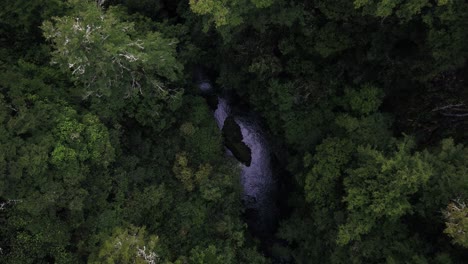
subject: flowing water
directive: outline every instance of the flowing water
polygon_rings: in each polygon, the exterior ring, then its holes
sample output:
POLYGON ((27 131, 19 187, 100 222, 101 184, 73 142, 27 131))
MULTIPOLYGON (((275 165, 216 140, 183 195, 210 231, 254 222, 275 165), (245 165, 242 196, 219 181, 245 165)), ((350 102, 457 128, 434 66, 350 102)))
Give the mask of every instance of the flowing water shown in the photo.
POLYGON ((252 160, 249 167, 241 163, 241 183, 243 187, 244 203, 247 209, 251 209, 252 215, 249 216, 250 227, 258 234, 264 236, 272 235, 274 227, 275 206, 274 205, 274 192, 275 186, 271 169, 271 163, 270 151, 262 130, 258 124, 254 119, 247 117, 235 117, 235 121, 240 127, 243 138, 243 142, 251 149, 251 154, 252 160))
POLYGON ((216 109, 214 113, 214 116, 217 124, 220 130, 223 128, 225 120, 231 114, 231 110, 227 100, 225 98, 219 97, 218 98, 218 104, 216 109))
MULTIPOLYGON (((273 177, 271 166, 271 154, 264 133, 253 115, 237 115, 233 113, 229 100, 219 95, 217 108, 214 113, 214 117, 220 130, 221 130, 227 117, 233 115, 235 122, 239 125, 243 138, 243 142, 251 149, 251 165, 247 166, 239 162, 241 170, 240 180, 243 188, 243 200, 247 213, 247 223, 254 234, 261 237, 268 237, 273 235, 275 219, 275 204, 274 200, 275 184, 273 177)), ((210 91, 213 87, 207 81, 199 82, 199 89, 204 92, 210 91)), ((230 156, 230 150, 225 151, 230 156)))

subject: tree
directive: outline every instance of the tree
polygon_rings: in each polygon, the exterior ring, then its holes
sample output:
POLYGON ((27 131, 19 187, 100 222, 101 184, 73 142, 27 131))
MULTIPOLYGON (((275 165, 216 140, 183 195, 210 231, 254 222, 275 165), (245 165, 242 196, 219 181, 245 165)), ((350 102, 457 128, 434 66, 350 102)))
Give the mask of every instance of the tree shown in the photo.
POLYGON ((73 78, 80 84, 86 98, 91 95, 100 96, 109 96, 114 92, 120 97, 127 97, 137 94, 158 94, 163 97, 169 93, 165 80, 175 81, 179 78, 182 67, 176 59, 176 50, 177 40, 164 38, 160 32, 137 32, 132 22, 124 22, 119 19, 123 15, 116 8, 112 7, 105 11, 91 1, 74 1, 74 16, 55 17, 52 22, 47 20, 42 27, 46 39, 52 42, 54 49, 52 62, 58 64, 63 69, 69 69, 73 78))
POLYGON ((368 147, 357 147, 357 162, 356 167, 348 170, 349 176, 345 178, 344 183, 346 194, 344 198, 347 207, 348 215, 347 223, 341 226, 337 239, 339 244, 344 245, 354 240, 360 240, 362 236, 372 231, 381 220, 393 222, 411 211, 412 207, 409 199, 411 195, 415 193, 428 181, 431 176, 431 169, 429 164, 425 163, 420 154, 411 155, 410 151, 414 144, 410 139, 398 144, 396 152, 387 158, 383 153, 368 147))
MULTIPOLYGON (((0 194, 0 199, 13 199, 22 201, 8 209, 8 213, 1 216, 7 219, 8 231, 1 235, 10 243, 4 257, 7 262, 35 263, 49 259, 60 261, 71 261, 77 257, 66 249, 70 242, 73 230, 83 224, 88 199, 98 199, 87 185, 96 177, 105 177, 107 169, 115 158, 114 148, 110 145, 109 132, 96 116, 89 114, 79 115, 78 112, 64 102, 51 102, 34 95, 27 95, 24 101, 14 100, 14 109, 2 107, 2 109, 10 109, 1 121, 1 126, 5 136, 0 141, 5 152, 2 158, 5 174, 2 173, 2 188, 0 194)), ((102 188, 99 195, 109 195, 102 188)))
POLYGON ((455 200, 455 201, 449 204, 444 212, 444 214, 446 221, 446 229, 443 231, 453 239, 453 243, 458 244, 468 249, 468 209, 465 203, 459 200, 455 200))
POLYGON ((144 227, 138 227, 130 226, 126 228, 117 228, 107 240, 103 244, 97 256, 92 256, 88 263, 106 263, 110 264, 117 263, 141 263, 152 264, 159 263, 163 260, 160 252, 159 241, 158 237, 153 235, 147 235, 144 227))

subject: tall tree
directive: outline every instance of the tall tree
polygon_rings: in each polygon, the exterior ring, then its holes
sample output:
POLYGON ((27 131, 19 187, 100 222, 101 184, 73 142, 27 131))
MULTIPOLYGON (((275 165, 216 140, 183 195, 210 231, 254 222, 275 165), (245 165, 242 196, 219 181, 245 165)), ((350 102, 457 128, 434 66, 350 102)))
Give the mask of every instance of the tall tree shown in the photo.
POLYGON ((169 92, 165 81, 176 81, 180 76, 182 67, 176 58, 176 52, 177 40, 164 38, 163 34, 156 32, 136 32, 133 23, 119 20, 122 13, 113 7, 104 10, 92 1, 74 1, 74 16, 55 17, 52 22, 47 21, 43 23, 44 36, 54 44, 53 63, 59 64, 62 69, 69 69, 73 78, 78 82, 84 91, 85 98, 91 95, 96 96, 109 96, 114 92, 123 98, 137 94, 156 94, 165 95, 169 92))

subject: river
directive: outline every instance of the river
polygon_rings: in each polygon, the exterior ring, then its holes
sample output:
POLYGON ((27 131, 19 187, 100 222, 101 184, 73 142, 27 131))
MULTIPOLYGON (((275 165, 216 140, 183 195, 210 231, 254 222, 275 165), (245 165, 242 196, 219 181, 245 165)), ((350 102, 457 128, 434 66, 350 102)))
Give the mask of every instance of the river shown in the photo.
MULTIPOLYGON (((240 181, 243 191, 243 203, 245 207, 245 211, 246 221, 252 234, 263 240, 272 238, 274 234, 276 217, 275 196, 275 190, 276 184, 273 176, 271 160, 271 154, 265 134, 256 117, 252 114, 240 114, 239 111, 234 111, 232 106, 227 96, 218 96, 218 103, 213 115, 220 130, 222 129, 227 118, 231 115, 239 127, 242 135, 242 141, 250 149, 251 155, 251 161, 249 165, 238 162, 241 169, 240 181)), ((199 81, 198 86, 202 92, 210 92, 213 88, 210 82, 204 81, 199 81)), ((232 155, 230 150, 226 148, 226 155, 232 155)))

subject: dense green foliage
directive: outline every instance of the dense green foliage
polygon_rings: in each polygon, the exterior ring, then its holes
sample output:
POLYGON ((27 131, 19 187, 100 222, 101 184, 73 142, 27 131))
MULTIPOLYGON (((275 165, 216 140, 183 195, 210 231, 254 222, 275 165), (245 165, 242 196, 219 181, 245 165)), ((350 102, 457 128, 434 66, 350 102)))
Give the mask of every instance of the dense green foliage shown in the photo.
MULTIPOLYGON (((468 259, 468 63, 468 3, 463 0, 331 0, 300 1, 292 0, 117 0, 99 1, 77 0, 5 0, 0 15, 0 263, 354 263, 462 263, 468 259), (281 167, 278 229, 273 241, 261 241, 249 232, 243 214, 239 162, 224 153, 224 144, 231 144, 228 132, 217 129, 210 107, 193 82, 194 70, 206 68, 217 87, 234 95, 239 105, 261 116, 277 167, 281 167)), ((248 156, 251 150, 241 143, 236 156, 248 156)))

